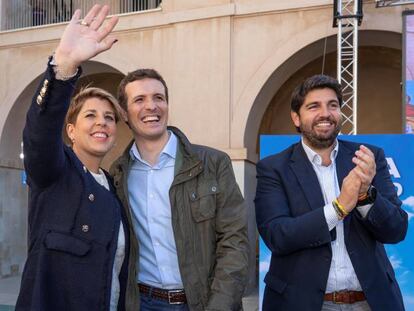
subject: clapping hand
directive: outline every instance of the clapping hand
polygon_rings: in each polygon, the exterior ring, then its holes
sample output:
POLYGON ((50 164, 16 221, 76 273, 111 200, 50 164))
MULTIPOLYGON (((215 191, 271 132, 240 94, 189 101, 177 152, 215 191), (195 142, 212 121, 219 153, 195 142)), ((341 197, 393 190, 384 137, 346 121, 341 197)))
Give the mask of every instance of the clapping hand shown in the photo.
POLYGON ((361 145, 359 150, 355 151, 355 156, 352 161, 356 166, 354 169, 356 174, 357 174, 361 181, 361 188, 359 192, 361 194, 365 194, 371 184, 374 177, 376 173, 376 166, 375 157, 371 150, 365 146, 361 145))
POLYGON ((103 6, 95 4, 82 20, 80 10, 76 10, 71 20, 65 29, 55 53, 55 60, 60 72, 66 75, 73 75, 82 62, 86 61, 103 52, 111 48, 113 44, 117 41, 115 37, 109 34, 114 28, 118 21, 118 17, 113 16, 104 24, 105 19, 109 12, 109 7, 106 5, 103 6))
POLYGON ((355 156, 352 160, 355 165, 356 165, 343 180, 341 191, 338 200, 344 207, 348 213, 356 206, 358 199, 359 195, 367 193, 368 189, 371 184, 374 177, 376 173, 376 166, 375 157, 371 150, 365 146, 361 145, 359 150, 355 151, 355 156))
POLYGON ((354 168, 349 173, 343 180, 342 184, 341 191, 338 198, 337 197, 338 202, 342 205, 347 213, 350 213, 356 205, 358 199, 358 195, 361 187, 361 181, 354 168))

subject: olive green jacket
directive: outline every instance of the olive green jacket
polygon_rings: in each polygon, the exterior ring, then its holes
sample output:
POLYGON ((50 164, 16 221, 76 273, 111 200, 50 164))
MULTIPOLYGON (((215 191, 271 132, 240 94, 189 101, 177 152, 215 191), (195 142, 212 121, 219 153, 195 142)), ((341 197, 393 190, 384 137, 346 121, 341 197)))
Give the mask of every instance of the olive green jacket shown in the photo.
MULTIPOLYGON (((169 192, 172 215, 172 223, 177 252, 180 271, 190 311, 219 310, 241 310, 241 300, 247 281, 248 257, 249 248, 247 234, 247 214, 246 205, 234 177, 231 161, 227 154, 209 147, 191 144, 182 132, 173 127, 168 127, 176 135, 179 141, 175 166, 175 175, 169 192)), ((114 182, 118 195, 126 209, 127 215, 131 224, 131 214, 126 183, 130 159, 129 151, 133 143, 132 141, 123 154, 112 166, 110 171, 114 178, 114 182)), ((136 286, 138 244, 133 230, 130 225, 131 244, 127 299, 127 305, 133 304, 138 305, 139 298, 136 293, 136 286)))

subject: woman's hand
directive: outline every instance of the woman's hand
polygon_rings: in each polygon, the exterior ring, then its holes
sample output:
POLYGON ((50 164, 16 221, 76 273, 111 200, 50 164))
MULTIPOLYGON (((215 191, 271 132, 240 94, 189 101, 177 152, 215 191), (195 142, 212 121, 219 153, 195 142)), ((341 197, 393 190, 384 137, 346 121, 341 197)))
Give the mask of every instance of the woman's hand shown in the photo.
POLYGON ((113 44, 117 41, 115 37, 110 34, 118 21, 118 16, 113 16, 104 24, 105 19, 108 14, 110 8, 106 5, 103 6, 95 4, 87 14, 84 19, 80 19, 81 14, 81 10, 76 10, 71 20, 65 29, 55 53, 55 61, 60 73, 67 76, 75 74, 77 69, 84 61, 88 60, 101 53, 111 48, 113 44))

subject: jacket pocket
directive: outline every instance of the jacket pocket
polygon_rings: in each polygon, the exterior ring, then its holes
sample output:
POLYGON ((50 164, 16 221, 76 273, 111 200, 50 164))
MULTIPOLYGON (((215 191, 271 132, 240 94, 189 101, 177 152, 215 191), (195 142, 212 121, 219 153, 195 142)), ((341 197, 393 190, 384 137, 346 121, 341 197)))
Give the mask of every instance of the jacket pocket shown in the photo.
POLYGON ((204 221, 212 218, 215 216, 216 206, 216 194, 220 193, 218 186, 216 181, 207 181, 200 184, 197 192, 192 192, 190 196, 191 204, 191 209, 192 215, 195 221, 198 222, 204 221))
POLYGON ((283 281, 278 278, 273 276, 268 273, 267 273, 265 277, 264 281, 268 287, 269 286, 274 292, 275 290, 277 293, 282 294, 285 290, 287 286, 287 283, 283 281))
POLYGON ((82 256, 86 255, 89 251, 91 247, 89 243, 80 239, 64 233, 50 231, 46 236, 44 242, 45 247, 50 250, 54 250, 68 253, 74 255, 78 256, 82 256))

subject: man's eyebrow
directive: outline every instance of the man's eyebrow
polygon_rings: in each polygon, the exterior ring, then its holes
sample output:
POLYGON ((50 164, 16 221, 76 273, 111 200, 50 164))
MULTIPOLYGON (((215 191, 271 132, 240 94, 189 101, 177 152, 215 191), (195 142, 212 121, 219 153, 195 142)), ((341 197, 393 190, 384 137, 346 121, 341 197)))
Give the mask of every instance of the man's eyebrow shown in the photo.
POLYGON ((161 93, 155 93, 152 95, 156 96, 160 96, 165 97, 165 94, 161 93))
POLYGON ((145 97, 145 95, 143 94, 137 94, 139 95, 132 96, 133 101, 134 100, 141 97, 145 97))
POLYGON ((320 102, 318 101, 312 101, 314 102, 310 102, 306 104, 305 103, 305 107, 315 104, 318 104, 320 102))

